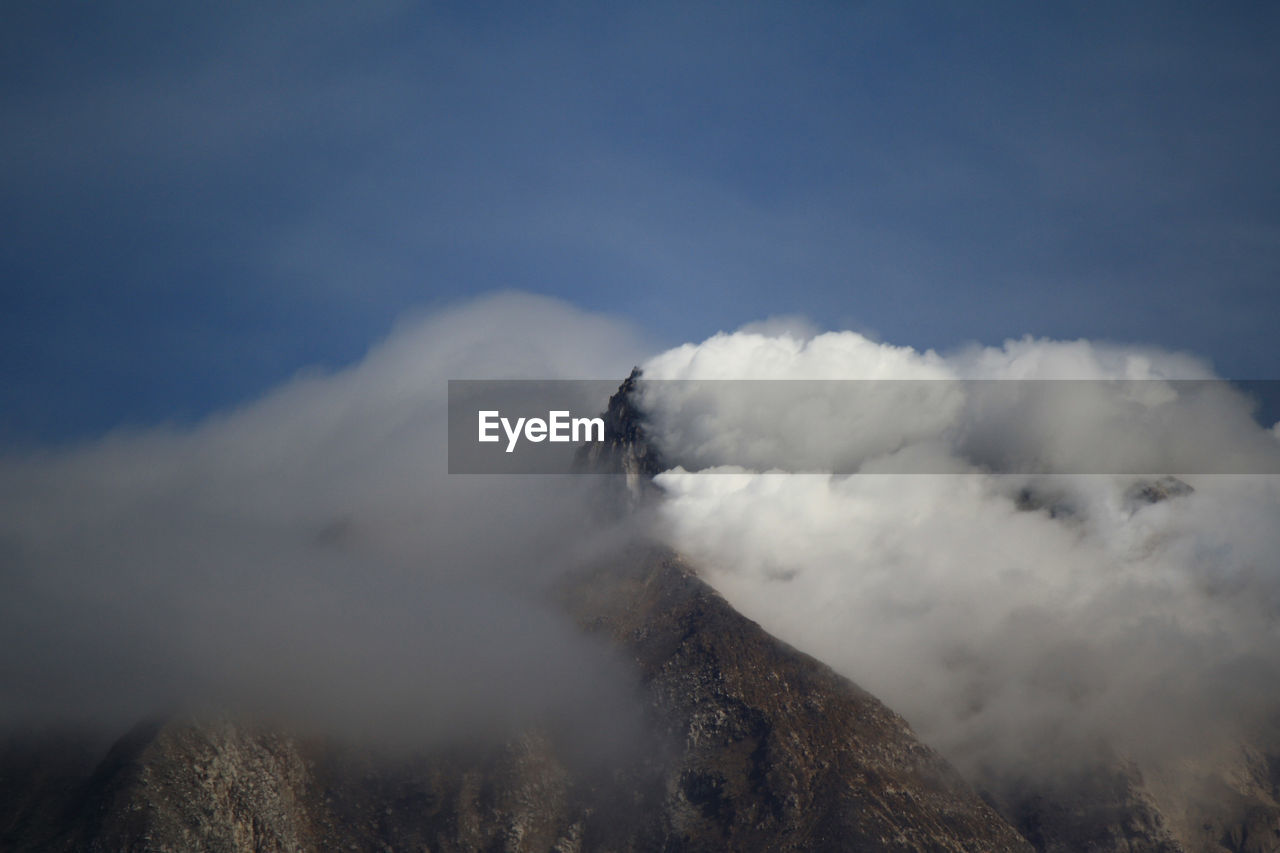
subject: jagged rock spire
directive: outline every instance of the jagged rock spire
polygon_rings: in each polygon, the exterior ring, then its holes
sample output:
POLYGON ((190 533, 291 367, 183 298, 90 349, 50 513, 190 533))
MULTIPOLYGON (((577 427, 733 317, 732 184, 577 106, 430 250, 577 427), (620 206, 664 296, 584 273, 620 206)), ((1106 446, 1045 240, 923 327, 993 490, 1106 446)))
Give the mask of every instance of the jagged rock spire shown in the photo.
POLYGON ((641 500, 659 492, 652 478, 668 467, 647 429, 646 418, 638 404, 638 383, 642 375, 641 368, 635 367, 610 398, 603 416, 605 425, 604 441, 584 445, 575 456, 574 471, 579 472, 625 475, 626 488, 632 500, 641 500))

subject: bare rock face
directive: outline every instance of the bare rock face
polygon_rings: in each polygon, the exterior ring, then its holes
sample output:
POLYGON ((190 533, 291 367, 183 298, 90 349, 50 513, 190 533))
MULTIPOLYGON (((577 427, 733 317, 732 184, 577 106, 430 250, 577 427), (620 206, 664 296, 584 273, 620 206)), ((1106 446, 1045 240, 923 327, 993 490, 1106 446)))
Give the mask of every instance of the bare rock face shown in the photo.
POLYGON ((650 499, 658 492, 652 478, 667 467, 658 448, 649 438, 644 418, 634 399, 641 373, 636 367, 610 399, 604 416, 605 434, 603 442, 584 444, 575 458, 576 471, 616 476, 622 474, 625 491, 616 489, 607 492, 615 497, 605 503, 607 507, 616 511, 650 499))
MULTIPOLYGON (((280 851, 309 849, 304 809, 298 795, 306 770, 291 740, 278 733, 253 734, 229 724, 184 725, 142 723, 118 741, 90 772, 80 777, 62 776, 61 784, 30 793, 24 807, 14 809, 16 819, 0 830, 0 847, 9 850, 153 850, 280 851)), ((14 764, 4 765, 0 774, 16 781, 14 764)), ((23 803, 20 794, 10 805, 23 803)))
POLYGON ((660 806, 652 829, 666 849, 739 850, 996 851, 1029 849, 1029 845, 961 780, 950 766, 916 739, 904 721, 873 697, 817 661, 777 640, 733 609, 673 556, 657 554, 629 576, 585 579, 571 594, 573 608, 589 629, 605 633, 633 656, 647 691, 653 720, 673 752, 658 768, 660 806))

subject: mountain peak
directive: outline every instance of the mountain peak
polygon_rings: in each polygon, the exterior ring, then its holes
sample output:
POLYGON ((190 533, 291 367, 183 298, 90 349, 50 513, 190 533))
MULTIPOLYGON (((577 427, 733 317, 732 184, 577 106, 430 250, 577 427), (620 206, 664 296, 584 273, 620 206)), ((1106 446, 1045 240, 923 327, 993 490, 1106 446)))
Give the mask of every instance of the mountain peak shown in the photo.
POLYGON ((652 477, 669 468, 650 433, 647 420, 638 403, 638 383, 642 377, 642 371, 637 365, 610 398, 604 414, 604 441, 586 444, 578 451, 574 464, 575 471, 582 472, 625 475, 628 494, 633 501, 643 500, 658 491, 652 477))

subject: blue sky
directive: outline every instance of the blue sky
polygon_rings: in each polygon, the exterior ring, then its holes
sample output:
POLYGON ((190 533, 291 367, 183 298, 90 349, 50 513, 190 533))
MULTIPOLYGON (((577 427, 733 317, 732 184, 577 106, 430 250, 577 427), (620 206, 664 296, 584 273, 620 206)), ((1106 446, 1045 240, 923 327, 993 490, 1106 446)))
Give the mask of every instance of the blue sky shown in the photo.
POLYGON ((895 343, 942 348, 1027 334, 1153 343, 1203 354, 1227 377, 1280 378, 1280 348, 1273 333, 1280 298, 1280 8, 1264 4, 807 3, 305 5, 37 4, 8 9, 0 40, 0 371, 0 445, 37 445, 89 437, 118 426, 188 421, 253 397, 309 366, 335 367, 355 361, 400 318, 506 287, 549 295, 628 318, 658 343, 677 344, 775 314, 804 314, 821 327, 866 330, 895 343))

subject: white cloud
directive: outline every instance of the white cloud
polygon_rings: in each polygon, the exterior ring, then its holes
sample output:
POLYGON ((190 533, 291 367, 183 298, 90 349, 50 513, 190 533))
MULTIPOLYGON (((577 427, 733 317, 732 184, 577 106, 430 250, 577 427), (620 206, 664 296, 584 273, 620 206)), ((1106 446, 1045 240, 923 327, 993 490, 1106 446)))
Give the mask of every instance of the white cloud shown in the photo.
POLYGON ((659 441, 672 459, 746 464, 693 474, 679 468, 661 475, 667 536, 734 605, 783 639, 831 664, 906 715, 924 736, 966 766, 1051 770, 1065 759, 1086 757, 1099 743, 1138 756, 1181 754, 1246 728, 1277 707, 1280 648, 1274 641, 1275 616, 1280 612, 1280 484, 1275 477, 1188 476, 1196 492, 1149 506, 1126 493, 1135 477, 1064 474, 1037 477, 987 474, 974 466, 984 452, 1025 453, 1051 471, 1071 471, 1100 457, 1109 464, 1143 463, 1152 444, 1167 450, 1184 444, 1208 465, 1223 459, 1272 464, 1275 442, 1251 419, 1249 406, 1222 383, 1168 384, 1164 380, 1210 380, 1212 372, 1193 358, 1141 348, 1028 339, 943 356, 876 344, 850 332, 813 336, 722 335, 660 355, 646 364, 647 375, 665 378, 787 378, 1142 379, 1142 384, 1082 383, 1073 394, 1046 383, 948 384, 962 399, 939 396, 929 423, 910 407, 885 408, 873 419, 847 413, 836 428, 804 431, 810 447, 799 447, 788 410, 729 389, 695 402, 658 382, 648 396, 659 441), (861 460, 858 475, 758 473, 772 468, 821 470, 818 460, 861 460), (936 475, 875 472, 929 470, 936 475))
MULTIPOLYGON (((999 347, 971 348, 949 356, 877 343, 851 331, 808 336, 739 332, 672 349, 645 362, 645 377, 654 381, 644 388, 642 401, 667 456, 688 468, 739 464, 754 470, 830 471, 848 472, 923 442, 942 442, 966 460, 994 471, 1078 473, 1151 472, 1280 472, 1280 455, 1253 421, 1250 401, 1213 376, 1209 367, 1186 355, 1081 341, 1059 342, 1024 338, 999 347)), ((918 454, 895 455, 899 462, 919 463, 918 454)))

